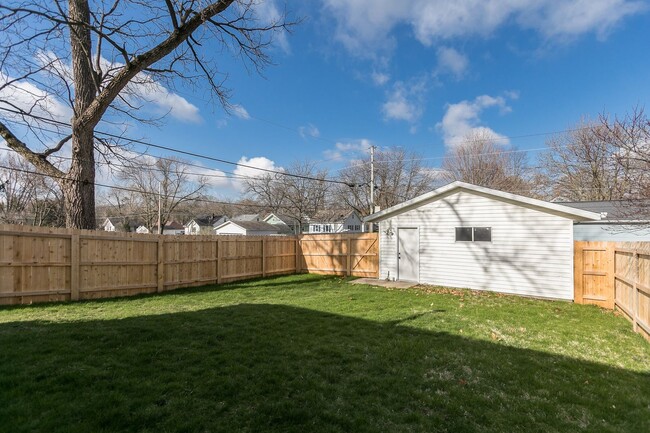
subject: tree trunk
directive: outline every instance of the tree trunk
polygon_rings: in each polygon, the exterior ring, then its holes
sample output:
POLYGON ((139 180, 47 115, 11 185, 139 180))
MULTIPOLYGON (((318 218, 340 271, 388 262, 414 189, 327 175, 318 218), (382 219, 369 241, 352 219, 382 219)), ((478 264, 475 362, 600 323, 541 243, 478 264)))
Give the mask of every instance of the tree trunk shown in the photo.
POLYGON ((74 115, 72 121, 72 160, 71 167, 62 185, 64 197, 66 220, 66 227, 73 228, 96 229, 95 215, 95 194, 94 187, 95 175, 94 144, 93 131, 96 124, 80 124, 78 120, 92 103, 98 90, 95 81, 95 73, 92 67, 91 51, 91 37, 89 28, 90 16, 88 0, 69 0, 69 18, 72 23, 83 23, 88 25, 70 24, 70 34, 74 87, 75 91, 74 106, 74 115))
POLYGON ((96 229, 95 208, 95 169, 93 135, 92 131, 74 131, 72 142, 72 163, 65 180, 60 184, 64 195, 66 227, 73 228, 96 229))

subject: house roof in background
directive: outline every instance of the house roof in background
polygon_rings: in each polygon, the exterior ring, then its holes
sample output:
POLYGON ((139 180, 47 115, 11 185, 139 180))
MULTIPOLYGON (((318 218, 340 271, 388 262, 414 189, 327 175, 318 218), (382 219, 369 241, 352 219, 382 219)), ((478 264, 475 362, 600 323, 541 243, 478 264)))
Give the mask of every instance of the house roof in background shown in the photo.
POLYGON ((230 220, 235 221, 257 221, 261 218, 259 214, 242 214, 240 215, 235 216, 230 220))
POLYGON ((285 214, 275 213, 269 213, 264 219, 263 221, 265 222, 273 216, 274 216, 281 220, 284 224, 289 225, 293 225, 300 224, 299 220, 291 216, 285 214))
POLYGON ((547 213, 558 214, 565 217, 580 221, 589 220, 600 220, 600 214, 567 206, 563 204, 552 203, 518 195, 458 181, 456 181, 442 187, 381 211, 373 214, 365 218, 364 221, 369 222, 379 221, 394 215, 416 208, 421 205, 437 200, 458 191, 467 191, 490 197, 521 206, 530 208, 547 213))
POLYGON ((229 224, 233 224, 238 226, 244 229, 252 231, 272 231, 278 233, 282 231, 278 226, 270 224, 265 222, 259 221, 238 221, 232 220, 223 223, 214 229, 218 229, 225 226, 229 224))
POLYGON ((617 221, 650 221, 650 200, 612 200, 610 201, 591 201, 569 202, 557 202, 563 205, 583 210, 602 214, 604 213, 607 215, 601 215, 601 220, 610 222, 617 221))
POLYGON ((187 225, 193 221, 199 225, 199 226, 206 227, 211 227, 217 222, 222 219, 225 215, 207 215, 209 216, 197 217, 193 218, 187 225))
MULTIPOLYGON (((169 221, 164 224, 163 226, 163 230, 184 230, 185 226, 177 221, 173 220, 174 221, 169 221)), ((158 227, 157 223, 152 227, 152 231, 157 231, 158 227)))

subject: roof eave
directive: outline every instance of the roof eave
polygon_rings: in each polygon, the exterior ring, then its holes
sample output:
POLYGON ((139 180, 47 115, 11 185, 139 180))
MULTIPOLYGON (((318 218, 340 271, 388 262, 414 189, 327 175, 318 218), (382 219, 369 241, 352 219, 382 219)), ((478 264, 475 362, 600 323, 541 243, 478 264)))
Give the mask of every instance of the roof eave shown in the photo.
POLYGON ((586 220, 596 221, 601 219, 601 214, 582 210, 517 195, 457 181, 402 203, 368 216, 363 219, 364 222, 371 222, 380 221, 390 216, 404 212, 413 208, 420 203, 434 199, 437 197, 455 190, 466 190, 470 192, 478 193, 515 202, 519 204, 537 208, 541 210, 552 211, 548 213, 558 213, 563 214, 572 219, 581 221, 586 220))

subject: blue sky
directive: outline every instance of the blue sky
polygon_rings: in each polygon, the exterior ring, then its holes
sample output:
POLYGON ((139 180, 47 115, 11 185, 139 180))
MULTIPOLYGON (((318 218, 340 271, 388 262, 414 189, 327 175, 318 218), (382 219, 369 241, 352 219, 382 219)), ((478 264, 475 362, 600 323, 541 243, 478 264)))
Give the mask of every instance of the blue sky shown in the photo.
MULTIPOLYGON (((315 160, 334 172, 360 156, 370 143, 381 147, 400 146, 420 153, 432 167, 439 166, 442 155, 472 129, 482 128, 503 142, 525 150, 543 148, 547 135, 534 135, 571 128, 584 116, 596 117, 601 112, 621 115, 650 100, 650 58, 647 47, 650 40, 650 2, 643 0, 535 0, 474 0, 451 2, 440 0, 334 0, 292 1, 266 0, 260 7, 265 17, 286 9, 291 16, 304 19, 289 35, 279 35, 270 53, 275 64, 265 69, 263 77, 244 68, 238 57, 223 55, 219 66, 230 75, 225 85, 232 89, 233 112, 229 114, 205 96, 207 88, 186 89, 167 94, 167 106, 173 108, 161 127, 138 126, 129 133, 155 143, 269 168, 287 167, 294 160, 315 160)), ((237 189, 225 184, 216 193, 231 197, 237 189)), ((207 166, 230 171, 234 168, 203 162, 207 166)), ((238 169, 237 173, 250 174, 250 170, 238 169)))

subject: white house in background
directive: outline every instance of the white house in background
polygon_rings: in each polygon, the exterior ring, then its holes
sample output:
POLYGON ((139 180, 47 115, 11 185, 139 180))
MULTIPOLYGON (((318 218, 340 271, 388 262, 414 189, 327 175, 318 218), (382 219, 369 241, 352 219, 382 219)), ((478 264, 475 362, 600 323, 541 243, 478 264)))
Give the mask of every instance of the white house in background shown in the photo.
POLYGON ((100 227, 104 230, 111 232, 135 232, 142 223, 134 220, 131 220, 125 217, 107 217, 100 227))
POLYGON ((364 227, 363 221, 355 211, 352 211, 347 213, 342 213, 327 215, 317 215, 310 219, 308 223, 304 225, 303 233, 315 234, 330 233, 355 232, 362 232, 364 227))
POLYGON ((301 234, 301 225, 300 221, 294 218, 287 215, 282 214, 270 213, 262 221, 277 226, 282 227, 287 234, 301 234))
POLYGON ((185 234, 189 235, 210 234, 214 234, 214 228, 228 221, 228 217, 224 215, 213 215, 215 214, 203 217, 198 217, 191 220, 185 225, 185 234))
POLYGON ((602 218, 598 221, 585 221, 577 223, 574 227, 574 240, 581 241, 650 241, 650 201, 613 200, 611 201, 556 202, 563 205, 593 212, 600 213, 602 218))
POLYGON ((379 266, 380 278, 403 280, 450 287, 489 290, 522 295, 572 300, 573 296, 573 231, 575 222, 599 221, 601 214, 538 200, 460 182, 455 182, 367 217, 365 221, 379 224, 380 261, 379 266))
POLYGON ((145 225, 141 225, 136 228, 136 233, 143 234, 150 234, 151 232, 145 225))
POLYGON ((265 222, 259 221, 237 221, 231 220, 222 224, 214 229, 214 233, 218 235, 240 235, 257 236, 272 235, 287 234, 281 228, 265 222))

